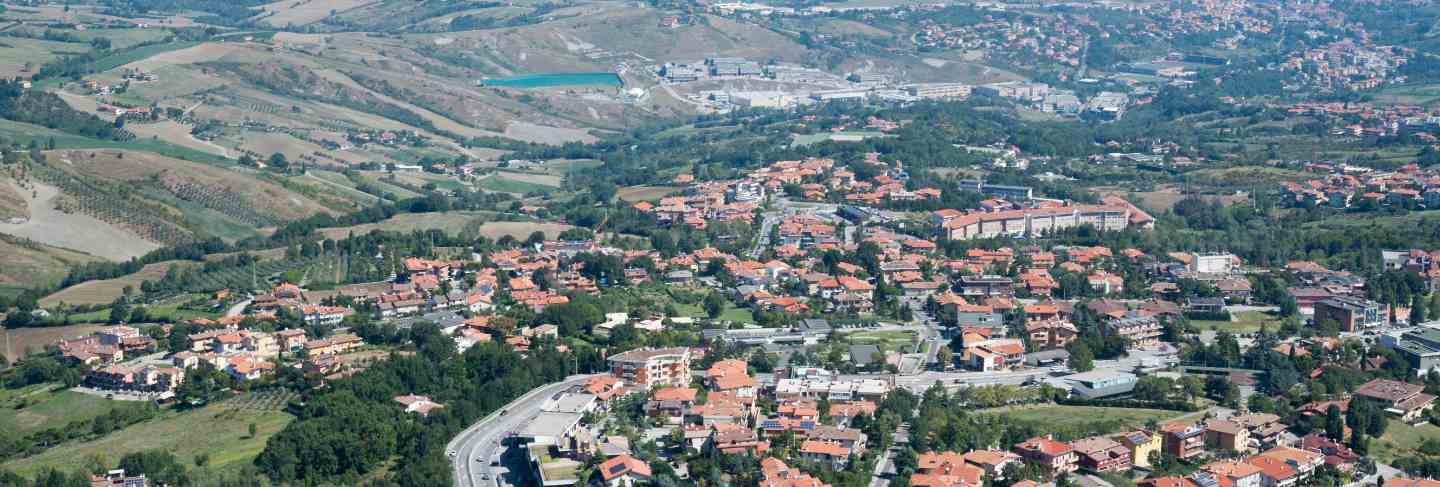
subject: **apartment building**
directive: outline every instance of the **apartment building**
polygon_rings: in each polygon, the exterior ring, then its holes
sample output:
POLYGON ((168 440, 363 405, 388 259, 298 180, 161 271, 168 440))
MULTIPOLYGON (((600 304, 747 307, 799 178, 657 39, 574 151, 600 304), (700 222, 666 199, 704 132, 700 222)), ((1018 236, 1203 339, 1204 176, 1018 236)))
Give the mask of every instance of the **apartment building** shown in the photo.
POLYGON ((1385 320, 1385 314, 1380 303, 1361 298, 1348 296, 1334 296, 1314 304, 1314 322, 1318 324, 1327 321, 1333 321, 1338 323, 1341 331, 1353 332, 1383 325, 1385 320))
POLYGON ((612 356, 607 359, 612 375, 629 383, 645 387, 670 386, 684 386, 690 383, 690 364, 692 357, 690 349, 682 347, 650 348, 632 350, 612 356))

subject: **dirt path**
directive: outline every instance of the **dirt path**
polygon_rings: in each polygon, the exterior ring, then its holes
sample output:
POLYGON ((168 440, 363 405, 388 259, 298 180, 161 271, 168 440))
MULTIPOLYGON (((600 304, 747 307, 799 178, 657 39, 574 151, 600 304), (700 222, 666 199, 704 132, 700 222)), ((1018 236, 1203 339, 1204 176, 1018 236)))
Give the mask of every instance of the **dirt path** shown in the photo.
POLYGON ((34 192, 20 190, 21 195, 27 200, 30 218, 23 223, 0 223, 0 232, 33 240, 48 245, 75 250, 111 260, 122 261, 139 256, 161 247, 158 243, 148 241, 93 217, 80 214, 68 214, 55 209, 53 200, 61 194, 55 187, 36 183, 34 192))

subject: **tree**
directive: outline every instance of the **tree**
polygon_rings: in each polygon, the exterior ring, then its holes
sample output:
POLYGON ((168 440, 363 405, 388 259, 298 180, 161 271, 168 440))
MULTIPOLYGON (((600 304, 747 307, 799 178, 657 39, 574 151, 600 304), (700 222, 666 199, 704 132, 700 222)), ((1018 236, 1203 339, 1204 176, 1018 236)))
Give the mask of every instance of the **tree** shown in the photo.
POLYGON ((1333 404, 1326 409, 1325 428, 1326 436, 1332 440, 1338 442, 1343 441, 1344 436, 1345 422, 1338 406, 1333 404))
POLYGON ((1087 372, 1094 369, 1094 354, 1086 343, 1081 340, 1075 340, 1069 347, 1070 358, 1069 360, 1071 368, 1078 372, 1087 372))
POLYGON ((258 431, 257 424, 252 422, 248 424, 247 430, 249 438, 256 438, 258 431))
POLYGON ((943 369, 948 369, 953 366, 953 357, 954 355, 949 345, 942 345, 938 351, 936 357, 942 368, 943 369))
POLYGON ((1426 321, 1427 321, 1426 304, 1422 301, 1422 297, 1419 293, 1412 297, 1409 321, 1411 325, 1417 325, 1426 321))
POLYGON ((707 294, 703 301, 704 310, 711 319, 716 319, 722 314, 725 308, 725 299, 716 292, 712 292, 707 294))
POLYGON ((272 154, 269 158, 267 163, 271 167, 276 169, 285 170, 289 168, 289 162, 285 155, 277 152, 272 154))

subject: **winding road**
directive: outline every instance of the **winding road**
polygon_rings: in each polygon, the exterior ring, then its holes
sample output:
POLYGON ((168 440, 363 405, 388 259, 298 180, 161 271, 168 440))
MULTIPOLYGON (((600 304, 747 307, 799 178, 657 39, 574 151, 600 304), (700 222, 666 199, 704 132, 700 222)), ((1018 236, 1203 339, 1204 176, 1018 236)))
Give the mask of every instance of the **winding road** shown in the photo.
POLYGON ((492 465, 492 459, 498 458, 505 450, 503 443, 513 432, 521 429, 538 416, 547 397, 571 388, 584 385, 595 374, 570 376, 563 381, 536 388, 516 399, 500 410, 485 417, 460 433, 447 445, 446 454, 451 461, 456 485, 462 487, 476 487, 514 485, 503 480, 508 472, 503 466, 492 465))

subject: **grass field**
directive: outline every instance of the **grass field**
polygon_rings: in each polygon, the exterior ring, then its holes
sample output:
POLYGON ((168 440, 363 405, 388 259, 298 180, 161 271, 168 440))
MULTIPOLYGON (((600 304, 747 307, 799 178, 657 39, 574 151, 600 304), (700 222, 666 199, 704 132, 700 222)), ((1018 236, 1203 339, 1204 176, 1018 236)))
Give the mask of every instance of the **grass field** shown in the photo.
POLYGON ((497 239, 503 236, 508 235, 517 239, 524 239, 536 231, 544 232, 547 238, 553 239, 563 232, 575 227, 570 225, 544 222, 487 222, 480 226, 479 235, 493 239, 497 239))
POLYGON ((439 229, 449 234, 458 235, 465 227, 478 219, 485 218, 489 213, 458 211, 456 212, 430 213, 401 213, 381 222, 344 227, 321 229, 321 233, 331 239, 343 239, 352 234, 359 235, 367 234, 375 230, 398 232, 409 232, 419 230, 439 229))
POLYGON ((114 408, 126 408, 145 407, 142 403, 119 402, 92 395, 69 391, 59 384, 40 384, 14 390, 0 390, 0 429, 24 433, 51 428, 62 427, 74 421, 86 421, 107 413, 114 408), (18 406, 23 402, 27 405, 22 408, 18 406))
POLYGON ((884 351, 896 351, 909 352, 913 350, 916 336, 914 332, 902 330, 887 330, 883 331, 857 331, 843 334, 846 339, 853 344, 873 344, 878 346, 884 351))
POLYGON ((367 173, 362 176, 362 179, 374 185, 382 191, 388 193, 392 193, 396 198, 405 199, 420 196, 419 193, 410 190, 390 183, 385 181, 379 177, 385 173, 367 173))
POLYGON ((1414 105, 1427 105, 1440 99, 1440 85, 1430 84, 1423 85, 1404 85, 1388 87, 1375 94, 1375 101, 1381 103, 1407 104, 1414 105))
POLYGON ((1273 183, 1302 180, 1311 177, 1303 172, 1285 169, 1254 166, 1244 166, 1220 169, 1207 169, 1190 172, 1185 174, 1185 179, 1200 184, 1228 184, 1251 185, 1263 183, 1273 183))
POLYGON ((1417 427, 1413 427, 1397 420, 1390 420, 1387 426, 1385 435, 1372 443, 1370 452, 1377 461, 1388 463, 1399 457, 1411 455, 1427 440, 1435 440, 1440 441, 1440 427, 1427 423, 1417 427))
MULTIPOLYGON (((134 62, 146 59, 162 53, 193 47, 200 44, 199 42, 183 41, 177 41, 168 43, 154 44, 116 52, 108 56, 98 59, 89 66, 94 72, 104 72, 134 62)), ((57 77, 43 80, 36 83, 35 87, 38 89, 51 88, 64 80, 57 77)))
POLYGON ((1269 313, 1257 311, 1246 311, 1232 314, 1232 321, 1193 320, 1191 323, 1201 330, 1213 329, 1234 334, 1258 332, 1263 325, 1272 331, 1280 327, 1280 319, 1269 313))
POLYGON ((228 164, 232 161, 217 155, 186 147, 179 146, 157 139, 144 138, 125 142, 97 139, 71 134, 40 126, 7 120, 0 120, 0 136, 26 147, 33 142, 43 146, 54 140, 56 149, 126 149, 149 152, 169 157, 195 162, 218 164, 228 164))
MULTIPOLYGON (((743 308, 735 307, 733 303, 727 303, 725 309, 716 320, 719 321, 728 321, 734 323, 749 324, 754 322, 753 312, 747 308, 743 308)), ((701 306, 696 304, 675 303, 676 311, 683 316, 698 318, 708 318, 707 314, 701 306)))
POLYGON ((3 466, 22 475, 31 475, 43 468, 51 467, 69 471, 81 468, 88 457, 99 454, 113 461, 128 453, 154 449, 166 450, 175 454, 182 463, 189 465, 197 455, 206 454, 210 456, 210 466, 220 468, 252 461, 264 447, 265 442, 293 419, 290 414, 277 410, 227 407, 223 401, 195 411, 165 413, 158 418, 117 431, 93 441, 65 444, 34 456, 9 462, 3 466), (257 434, 252 438, 248 433, 248 426, 251 422, 257 426, 257 434))
POLYGON ((490 191, 510 193, 523 194, 534 192, 543 193, 547 193, 555 190, 555 186, 551 186, 527 182, 516 179, 527 175, 512 175, 508 173, 497 173, 479 181, 479 186, 484 189, 490 191))
POLYGON ((562 176, 545 173, 530 172, 505 169, 499 169, 497 175, 509 180, 551 187, 560 187, 562 180, 562 176))
POLYGON ((0 235, 0 252, 5 258, 0 260, 0 288, 11 288, 20 289, 56 285, 64 278, 70 266, 100 260, 95 257, 87 254, 27 241, 7 235, 0 235))
POLYGON ((3 350, 5 356, 12 361, 19 358, 29 350, 42 351, 45 346, 56 342, 62 339, 69 339, 78 338, 89 335, 103 326, 99 325, 88 324, 53 327, 7 329, 0 334, 8 345, 8 349, 3 350))
POLYGON ((546 161, 544 165, 544 171, 550 174, 562 176, 574 170, 595 168, 603 165, 603 162, 592 159, 558 159, 546 161))
POLYGON ((886 137, 887 135, 880 132, 866 131, 861 132, 851 132, 823 133, 800 135, 794 138, 793 145, 798 146, 806 146, 826 141, 855 141, 875 137, 886 137))
POLYGON ((617 197, 624 201, 631 202, 657 200, 663 197, 678 192, 679 188, 659 186, 634 186, 619 189, 617 192, 617 197))
POLYGON ((1056 405, 1050 405, 1015 406, 981 410, 982 413, 1002 415, 1010 419, 1034 422, 1063 428, 1068 427, 1080 428, 1101 423, 1112 423, 1109 428, 1113 432, 1128 428, 1142 428, 1150 421, 1165 422, 1186 414, 1181 412, 1165 410, 1056 405))
POLYGON ((60 42, 37 39, 14 37, 6 37, 0 40, 0 73, 7 77, 13 77, 21 74, 24 67, 29 64, 32 71, 44 64, 66 55, 82 54, 89 51, 90 47, 84 44, 60 42))
POLYGON ((62 302, 69 304, 109 304, 122 294, 125 286, 133 286, 137 293, 142 281, 162 279, 171 265, 190 266, 196 263, 188 261, 166 261, 147 265, 138 272, 117 278, 85 282, 59 291, 41 299, 40 304, 44 307, 56 306, 62 302))

